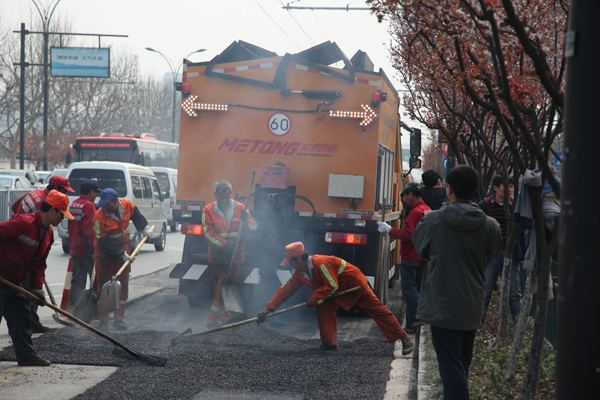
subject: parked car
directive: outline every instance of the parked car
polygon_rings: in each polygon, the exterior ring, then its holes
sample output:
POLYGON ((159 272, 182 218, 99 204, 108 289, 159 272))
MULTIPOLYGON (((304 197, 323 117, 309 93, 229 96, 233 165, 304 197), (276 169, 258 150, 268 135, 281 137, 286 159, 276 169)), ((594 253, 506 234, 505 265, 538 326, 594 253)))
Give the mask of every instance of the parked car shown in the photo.
POLYGON ((166 201, 165 202, 165 206, 167 214, 167 221, 170 228, 171 232, 177 231, 177 222, 174 220, 172 212, 172 206, 175 204, 177 187, 177 176, 178 170, 164 167, 147 167, 152 171, 153 171, 158 181, 162 194, 166 201))
POLYGON ((21 177, 17 176, 5 175, 0 175, 0 189, 9 189, 13 190, 18 189, 34 189, 28 179, 21 177))
POLYGON ((45 185, 49 184, 49 180, 52 176, 59 175, 66 177, 68 172, 68 169, 56 169, 52 171, 45 177, 44 182, 45 185))
MULTIPOLYGON (((75 193, 67 192, 71 202, 80 196, 80 184, 87 179, 96 180, 101 189, 112 188, 116 190, 120 198, 128 199, 136 205, 147 220, 150 226, 155 225, 154 239, 145 243, 154 244, 156 251, 163 251, 166 245, 166 234, 167 224, 165 203, 169 198, 163 198, 157 179, 153 172, 145 167, 133 164, 114 162, 79 162, 71 164, 66 175, 75 193)), ((61 240, 64 253, 69 253, 68 234, 68 224, 65 218, 58 227, 58 233, 61 240)), ((130 223, 129 231, 132 244, 135 248, 141 238, 141 233, 136 230, 134 224, 130 223)), ((99 202, 99 195, 95 203, 99 202)))
POLYGON ((36 172, 36 171, 31 170, 9 169, 4 170, 0 170, 0 174, 4 175, 17 176, 23 177, 28 179, 32 186, 36 186, 36 185, 40 184, 40 179, 36 172))
POLYGON ((46 179, 51 173, 51 171, 36 171, 37 174, 39 178, 39 180, 38 182, 42 184, 46 183, 47 185, 46 179))

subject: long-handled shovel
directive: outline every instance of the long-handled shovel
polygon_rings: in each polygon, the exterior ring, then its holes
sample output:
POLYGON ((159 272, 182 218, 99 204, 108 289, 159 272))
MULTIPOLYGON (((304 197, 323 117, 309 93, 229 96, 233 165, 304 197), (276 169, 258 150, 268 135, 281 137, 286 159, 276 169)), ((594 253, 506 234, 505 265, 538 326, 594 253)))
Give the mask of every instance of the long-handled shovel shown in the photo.
MULTIPOLYGON (((87 329, 104 338, 124 350, 129 354, 134 357, 149 364, 162 366, 166 364, 167 358, 158 356, 149 356, 132 349, 119 342, 113 338, 63 310, 53 304, 47 304, 46 305, 55 311, 68 318, 87 329)), ((34 300, 40 300, 37 296, 5 279, 0 276, 0 282, 24 294, 34 300)))
MULTIPOLYGON (((234 249, 230 260, 229 271, 227 278, 223 279, 221 286, 221 291, 225 308, 228 310, 236 312, 243 312, 241 304, 242 304, 241 297, 239 293, 239 290, 235 283, 231 282, 229 278, 232 272, 232 268, 235 260, 242 235, 243 225, 243 221, 239 226, 234 249)), ((248 203, 251 196, 253 184, 255 176, 255 171, 252 171, 250 183, 244 205, 244 210, 247 210, 248 203)))
MULTIPOLYGON (((98 307, 98 313, 110 312, 116 310, 119 306, 121 290, 121 284, 117 279, 130 263, 130 261, 126 261, 119 270, 112 278, 109 282, 104 283, 99 294, 98 307)), ((146 242, 147 238, 145 236, 131 254, 132 258, 136 256, 142 246, 146 242)), ((150 230, 154 230, 155 226, 153 225, 150 230)))
MULTIPOLYGON (((200 336, 235 327, 251 323, 257 321, 258 317, 253 318, 249 319, 226 325, 216 328, 196 333, 195 334, 191 333, 191 328, 189 328, 183 332, 171 339, 172 346, 182 341, 184 341, 192 337, 200 336)), ((277 311, 267 315, 266 318, 269 318, 278 315, 300 308, 305 307, 307 303, 301 303, 296 305, 277 311)), ((353 292, 358 290, 362 287, 357 286, 356 287, 337 293, 333 295, 328 298, 329 299, 353 292)))
POLYGON ((76 300, 71 312, 73 315, 87 323, 91 321, 97 313, 98 299, 96 292, 96 275, 95 262, 94 265, 89 288, 81 290, 76 296, 76 300))
MULTIPOLYGON (((46 290, 53 305, 57 306, 57 304, 52 292, 46 280, 44 280, 44 283, 46 290)), ((60 319, 60 315, 56 312, 52 315, 55 321, 60 324, 67 326, 72 326, 74 325, 66 321, 60 319)))

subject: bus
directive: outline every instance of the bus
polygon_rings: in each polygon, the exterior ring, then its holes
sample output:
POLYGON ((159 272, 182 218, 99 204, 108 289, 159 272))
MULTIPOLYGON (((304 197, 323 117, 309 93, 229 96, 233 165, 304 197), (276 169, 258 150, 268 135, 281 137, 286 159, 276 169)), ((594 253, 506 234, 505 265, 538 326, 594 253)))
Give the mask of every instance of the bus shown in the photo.
POLYGON ((71 146, 72 152, 68 153, 66 159, 66 163, 88 161, 111 161, 131 163, 148 167, 162 167, 178 169, 179 144, 173 143, 158 141, 153 134, 145 133, 129 135, 121 133, 103 133, 98 137, 87 137, 77 138, 75 144, 71 146))

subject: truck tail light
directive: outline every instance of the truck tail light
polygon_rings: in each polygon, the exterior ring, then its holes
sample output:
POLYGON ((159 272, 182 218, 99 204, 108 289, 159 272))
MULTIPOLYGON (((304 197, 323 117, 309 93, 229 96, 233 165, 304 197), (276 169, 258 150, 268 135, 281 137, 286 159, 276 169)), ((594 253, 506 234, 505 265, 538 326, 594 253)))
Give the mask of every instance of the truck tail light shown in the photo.
POLYGON ((365 234, 348 233, 334 232, 326 232, 325 237, 325 241, 329 243, 333 243, 356 244, 367 244, 367 235, 365 234))
POLYGON ((182 234, 203 235, 203 230, 202 225, 182 224, 182 226, 181 230, 182 234))

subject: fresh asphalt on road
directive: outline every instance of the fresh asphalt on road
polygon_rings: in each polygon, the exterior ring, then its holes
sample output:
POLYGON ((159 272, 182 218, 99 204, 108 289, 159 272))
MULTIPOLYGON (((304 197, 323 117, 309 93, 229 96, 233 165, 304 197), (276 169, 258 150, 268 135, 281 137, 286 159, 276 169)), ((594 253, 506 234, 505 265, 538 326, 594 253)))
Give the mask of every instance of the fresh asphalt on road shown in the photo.
MULTIPOLYGON (((335 353, 318 350, 320 341, 313 309, 299 310, 270 319, 270 323, 259 326, 254 324, 195 338, 175 346, 171 346, 171 338, 188 327, 194 332, 202 331, 210 308, 209 300, 198 308, 189 307, 186 297, 178 296, 178 281, 168 278, 168 265, 181 259, 183 235, 169 232, 165 252, 157 252, 148 244, 134 262, 130 284, 131 292, 150 292, 154 294, 128 304, 125 319, 129 329, 126 333, 109 331, 112 337, 145 354, 158 354, 169 359, 164 367, 152 366, 113 354, 113 344, 82 329, 72 328, 56 329, 47 334, 34 336, 34 344, 39 353, 54 362, 51 368, 17 368, 4 323, 0 328, 0 361, 0 399, 116 399, 330 399, 384 399, 395 345, 389 345, 371 318, 358 315, 340 315, 338 323, 340 349, 335 353)), ((68 259, 57 240, 49 255, 47 278, 59 303, 68 259)), ((400 314, 402 303, 397 286, 390 295, 391 300, 388 306, 396 315, 400 314)), ((42 307, 42 321, 53 328, 61 327, 51 317, 51 310, 42 307)), ((306 293, 297 293, 284 307, 305 301, 306 293)), ((263 297, 270 297, 277 288, 256 287, 263 297)), ((236 320, 252 317, 255 310, 248 310, 249 314, 234 314, 236 320)))

